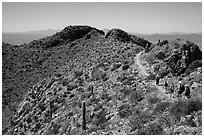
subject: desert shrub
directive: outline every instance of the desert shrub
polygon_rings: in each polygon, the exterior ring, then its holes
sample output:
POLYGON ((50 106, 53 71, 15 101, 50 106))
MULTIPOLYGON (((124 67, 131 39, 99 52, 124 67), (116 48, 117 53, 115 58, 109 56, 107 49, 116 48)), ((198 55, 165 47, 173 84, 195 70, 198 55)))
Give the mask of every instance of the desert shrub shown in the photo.
POLYGON ((146 80, 154 80, 156 76, 156 75, 151 73, 151 74, 146 77, 146 80))
POLYGON ((87 80, 91 77, 87 74, 84 74, 85 81, 86 80, 87 80))
POLYGON ((191 114, 192 112, 196 112, 200 110, 202 110, 202 104, 201 100, 197 99, 199 98, 193 99, 194 98, 187 100, 182 100, 172 104, 171 106, 170 113, 174 116, 176 117, 174 118, 180 119, 181 116, 183 116, 191 114))
POLYGON ((121 67, 121 65, 123 64, 118 63, 114 64, 111 70, 112 71, 113 71, 121 67))
POLYGON ((155 54, 150 54, 145 56, 145 60, 151 65, 156 63, 155 56, 155 54))
POLYGON ((166 70, 164 69, 158 72, 158 73, 160 77, 160 78, 164 78, 167 74, 168 75, 169 72, 166 70))
POLYGON ((137 129, 141 129, 145 126, 143 125, 147 123, 150 121, 151 117, 151 116, 148 112, 144 112, 140 113, 140 111, 136 110, 136 112, 135 110, 130 118, 129 125, 132 129, 133 131, 137 129))
POLYGON ((127 78, 122 81, 123 83, 123 85, 132 85, 135 79, 133 76, 128 76, 130 77, 125 77, 127 78))
POLYGON ((159 45, 161 46, 165 45, 169 43, 168 40, 163 40, 162 43, 161 41, 159 45))
POLYGON ((130 94, 132 91, 132 89, 128 87, 124 87, 119 91, 122 93, 126 96, 130 94))
POLYGON ((188 75, 196 69, 196 68, 201 67, 202 67, 202 60, 197 60, 193 62, 188 66, 188 68, 185 72, 186 75, 188 75))
POLYGON ((130 68, 131 67, 127 64, 126 64, 122 66, 122 70, 126 70, 130 68))
POLYGON ((157 103, 161 101, 157 96, 152 96, 148 97, 147 101, 151 104, 153 104, 157 103))
POLYGON ((96 118, 94 122, 94 124, 96 124, 98 126, 103 126, 107 119, 106 118, 107 111, 104 109, 102 109, 97 115, 96 113, 96 118))
POLYGON ((105 73, 101 75, 101 77, 103 81, 107 81, 109 78, 107 74, 105 73))
POLYGON ((82 70, 78 70, 74 72, 75 78, 77 78, 83 75, 83 71, 82 70))
POLYGON ((70 83, 65 79, 62 80, 62 85, 65 86, 66 86, 70 83))
POLYGON ((188 114, 190 114, 195 111, 196 112, 200 110, 202 110, 202 102, 197 98, 195 99, 193 99, 187 100, 188 112, 188 114))
POLYGON ((144 98, 143 93, 141 88, 137 87, 135 91, 134 89, 130 94, 130 100, 134 103, 136 103, 142 101, 144 98))
POLYGON ((77 86, 77 85, 70 83, 65 86, 67 86, 67 90, 70 91, 78 87, 77 86))
POLYGON ((186 103, 187 102, 182 101, 178 101, 174 103, 170 106, 170 113, 178 120, 180 120, 181 115, 182 116, 186 116, 184 115, 188 114, 188 107, 186 103))
POLYGON ((127 76, 123 75, 122 76, 118 76, 117 78, 117 82, 118 81, 122 82, 128 78, 127 76))
POLYGON ((137 134, 140 135, 161 135, 163 133, 163 129, 160 123, 152 123, 150 124, 146 127, 138 130, 137 134))
POLYGON ((118 113, 121 118, 125 118, 129 117, 132 113, 130 106, 128 104, 124 104, 120 106, 118 112, 118 113))
POLYGON ((92 79, 95 80, 99 80, 103 74, 104 74, 102 70, 98 69, 94 69, 91 74, 92 79))
POLYGON ((110 100, 112 99, 110 95, 109 97, 109 94, 107 92, 103 92, 105 93, 101 93, 103 94, 99 97, 103 100, 111 101, 110 100))
POLYGON ((146 88, 147 92, 150 93, 157 93, 158 91, 157 87, 149 85, 147 85, 146 88))
POLYGON ((139 115, 135 115, 131 116, 129 123, 129 125, 132 129, 132 131, 136 130, 137 129, 142 129, 143 125, 143 121, 139 115))
POLYGON ((58 73, 54 75, 56 75, 56 77, 61 77, 63 75, 59 73, 58 73))
POLYGON ((155 56, 157 59, 161 59, 162 60, 166 57, 165 53, 161 52, 160 52, 155 56))
POLYGON ((85 80, 82 78, 80 77, 79 76, 75 82, 76 84, 77 82, 79 86, 83 86, 85 80))
POLYGON ((165 112, 163 111, 169 107, 171 103, 169 102, 160 102, 158 103, 157 103, 155 108, 154 111, 154 112, 158 113, 156 112, 165 112))

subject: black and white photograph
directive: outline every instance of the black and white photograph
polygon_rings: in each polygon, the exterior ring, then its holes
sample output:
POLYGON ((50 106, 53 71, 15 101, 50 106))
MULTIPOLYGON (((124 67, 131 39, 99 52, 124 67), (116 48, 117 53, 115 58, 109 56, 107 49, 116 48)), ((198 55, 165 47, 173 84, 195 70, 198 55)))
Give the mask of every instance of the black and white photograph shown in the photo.
POLYGON ((202 135, 202 1, 181 2, 149 1, 144 2, 132 1, 102 1, 96 2, 92 1, 64 2, 51 1, 35 2, 10 2, 2 1, 2 35, 1 62, 2 68, 1 111, 2 135, 202 135))

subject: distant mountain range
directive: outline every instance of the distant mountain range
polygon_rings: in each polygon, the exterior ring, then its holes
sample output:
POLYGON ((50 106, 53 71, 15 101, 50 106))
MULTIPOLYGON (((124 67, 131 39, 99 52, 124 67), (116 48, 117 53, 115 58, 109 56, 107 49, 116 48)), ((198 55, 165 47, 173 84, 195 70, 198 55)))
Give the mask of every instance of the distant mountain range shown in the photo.
MULTIPOLYGON (((46 30, 29 31, 25 32, 13 32, 5 33, 3 32, 2 36, 2 40, 7 43, 12 44, 22 44, 31 42, 32 40, 36 40, 41 38, 43 37, 50 36, 56 33, 57 32, 59 32, 59 30, 48 29, 46 30)), ((202 48, 202 33, 189 33, 171 32, 173 33, 168 33, 156 34, 158 33, 152 34, 132 33, 130 34, 132 34, 143 37, 153 43, 157 43, 159 39, 162 40, 167 40, 171 41, 176 39, 178 38, 186 40, 192 41, 198 45, 199 45, 200 48, 202 48)), ((110 30, 106 28, 102 30, 106 33, 105 34, 110 30)))
POLYGON ((197 44, 200 48, 201 50, 202 48, 202 33, 182 33, 176 32, 174 33, 154 34, 143 34, 133 33, 133 34, 144 38, 148 40, 153 43, 157 43, 159 39, 160 40, 165 40, 172 41, 178 38, 185 40, 188 40, 193 42, 197 44))
POLYGON ((36 40, 41 38, 43 37, 50 36, 54 34, 60 30, 56 30, 48 29, 46 30, 31 31, 23 32, 12 32, 4 33, 3 31, 2 36, 2 41, 10 44, 22 44, 31 42, 32 40, 36 40))

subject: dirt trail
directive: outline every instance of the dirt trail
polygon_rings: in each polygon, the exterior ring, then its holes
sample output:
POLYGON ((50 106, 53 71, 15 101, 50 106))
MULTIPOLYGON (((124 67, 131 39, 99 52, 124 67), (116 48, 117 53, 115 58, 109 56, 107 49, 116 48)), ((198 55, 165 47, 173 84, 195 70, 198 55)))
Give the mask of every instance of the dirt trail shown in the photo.
MULTIPOLYGON (((140 74, 146 77, 150 75, 147 71, 146 73, 145 67, 141 64, 140 57, 141 54, 145 52, 143 51, 142 51, 138 53, 135 58, 135 62, 138 66, 139 71, 140 69, 140 74)), ((154 86, 158 89, 159 93, 158 91, 158 96, 161 98, 168 98, 166 99, 171 100, 170 95, 165 93, 166 90, 161 86, 157 85, 156 85, 155 81, 151 81, 150 84, 154 86)))
POLYGON ((139 67, 140 73, 144 76, 149 76, 149 75, 145 70, 140 61, 140 55, 145 51, 142 51, 138 53, 135 58, 135 62, 139 67))

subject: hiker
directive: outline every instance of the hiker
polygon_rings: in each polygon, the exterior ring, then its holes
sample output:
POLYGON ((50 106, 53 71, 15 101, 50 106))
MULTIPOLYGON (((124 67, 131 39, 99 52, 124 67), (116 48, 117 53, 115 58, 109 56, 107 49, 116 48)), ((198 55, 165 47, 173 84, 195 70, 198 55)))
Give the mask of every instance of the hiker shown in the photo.
POLYGON ((158 73, 155 78, 156 81, 156 85, 159 85, 159 78, 160 80, 158 73))
POLYGON ((157 45, 160 45, 160 40, 159 38, 157 45))
POLYGON ((180 81, 179 80, 178 93, 178 97, 181 97, 183 92, 184 92, 185 88, 183 83, 180 81))
POLYGON ((185 93, 184 94, 187 99, 191 97, 190 94, 190 88, 186 83, 185 88, 185 93))
POLYGON ((173 96, 174 90, 174 86, 173 82, 170 86, 170 96, 173 96))
POLYGON ((167 90, 168 84, 166 80, 164 85, 165 87, 166 92, 167 90))

